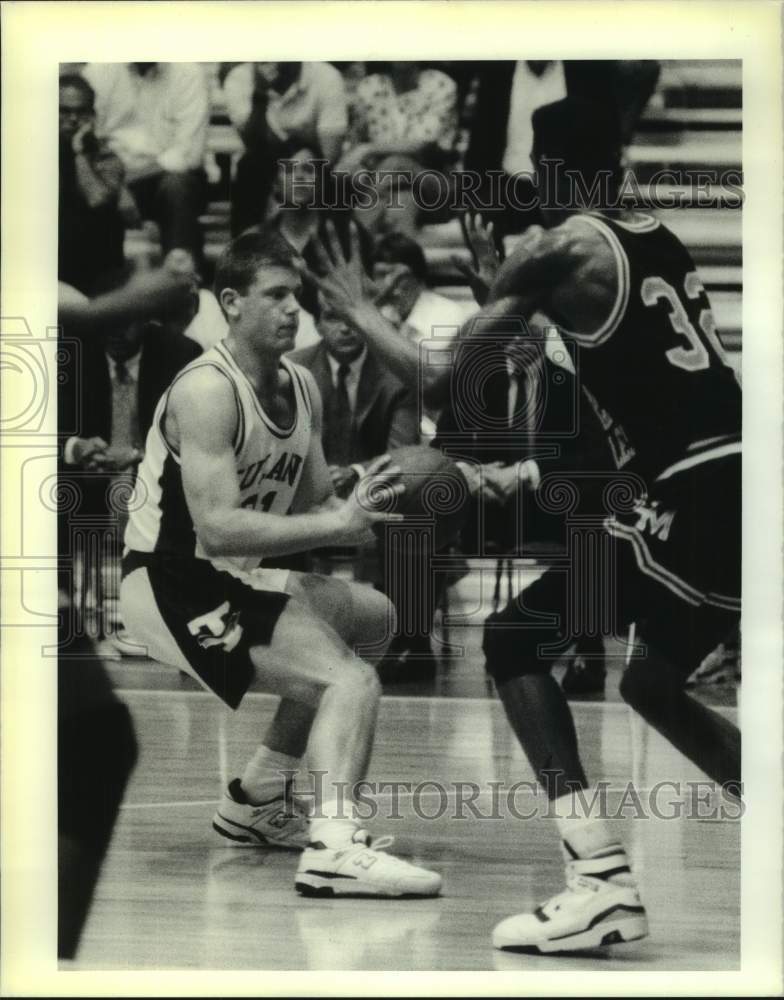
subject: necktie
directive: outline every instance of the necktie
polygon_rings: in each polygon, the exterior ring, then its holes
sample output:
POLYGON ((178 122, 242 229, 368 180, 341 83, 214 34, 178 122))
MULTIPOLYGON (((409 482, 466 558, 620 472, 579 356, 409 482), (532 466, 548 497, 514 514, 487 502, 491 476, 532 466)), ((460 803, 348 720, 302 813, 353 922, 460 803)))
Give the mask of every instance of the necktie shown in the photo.
MULTIPOLYGON (((110 443, 112 447, 138 447, 141 443, 138 421, 137 385, 131 377, 125 362, 119 360, 115 365, 112 383, 112 418, 110 443)), ((134 476, 134 471, 122 471, 112 473, 111 506, 113 515, 116 519, 118 533, 123 532, 127 518, 126 506, 131 493, 134 476)))
POLYGON ((333 393, 331 410, 330 431, 326 451, 326 457, 329 464, 344 466, 351 464, 353 449, 353 418, 347 388, 347 378, 350 373, 350 367, 346 364, 340 364, 337 375, 337 384, 333 393))
POLYGON ((112 387, 112 413, 111 444, 118 446, 130 446, 137 447, 140 443, 140 436, 138 428, 138 412, 136 387, 124 362, 115 362, 115 375, 112 387))
POLYGON ((507 355, 510 372, 510 386, 508 404, 508 420, 516 458, 529 454, 536 444, 536 434, 539 427, 543 402, 543 388, 541 384, 543 364, 542 352, 539 345, 518 338, 507 348, 507 355))

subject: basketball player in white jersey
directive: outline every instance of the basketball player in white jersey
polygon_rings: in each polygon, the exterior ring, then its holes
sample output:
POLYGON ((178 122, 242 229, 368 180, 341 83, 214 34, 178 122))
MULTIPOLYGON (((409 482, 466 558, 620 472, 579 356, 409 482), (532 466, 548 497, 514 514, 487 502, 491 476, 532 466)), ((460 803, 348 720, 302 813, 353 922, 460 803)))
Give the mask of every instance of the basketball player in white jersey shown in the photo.
MULTIPOLYGON (((331 545, 357 545, 373 539, 372 526, 388 516, 360 502, 368 477, 346 501, 336 500, 321 445, 321 402, 312 375, 282 356, 293 347, 298 321, 299 259, 284 238, 272 233, 247 233, 229 244, 216 267, 215 289, 229 325, 229 336, 183 370, 175 379, 158 405, 138 477, 136 501, 126 532, 121 607, 127 625, 156 659, 185 671, 235 709, 249 688, 279 694, 282 699, 269 729, 241 777, 231 781, 212 823, 217 831, 233 841, 304 849, 295 879, 296 889, 307 895, 435 895, 440 891, 441 877, 375 848, 354 817, 351 788, 364 777, 371 751, 380 690, 375 670, 352 652, 360 644, 379 644, 391 631, 393 611, 388 599, 370 588, 336 579, 263 567, 262 560, 331 545), (315 782, 310 822, 292 800, 289 781, 306 749, 312 773, 324 772, 324 782, 315 782)), ((398 492, 401 488, 386 456, 372 465, 368 475, 398 492)))

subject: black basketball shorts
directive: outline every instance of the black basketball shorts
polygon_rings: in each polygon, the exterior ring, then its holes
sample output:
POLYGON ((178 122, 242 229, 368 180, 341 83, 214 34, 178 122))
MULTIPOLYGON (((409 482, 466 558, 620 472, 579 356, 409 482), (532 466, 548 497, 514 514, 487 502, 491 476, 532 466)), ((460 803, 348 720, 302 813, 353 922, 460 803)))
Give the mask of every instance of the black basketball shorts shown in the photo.
POLYGON ((522 669, 548 670, 580 636, 621 636, 633 622, 640 640, 689 674, 739 623, 741 574, 741 452, 735 451, 698 464, 680 463, 654 482, 633 511, 604 520, 604 529, 572 533, 569 554, 518 595, 505 609, 489 618, 485 628, 485 651, 495 676, 516 676, 522 669))
POLYGON ((288 570, 259 568, 240 578, 218 569, 207 560, 170 557, 160 554, 131 552, 124 557, 120 612, 133 640, 143 645, 152 658, 175 667, 190 675, 236 710, 253 680, 254 670, 249 655, 251 646, 269 645, 278 620, 290 597, 286 590, 288 570))

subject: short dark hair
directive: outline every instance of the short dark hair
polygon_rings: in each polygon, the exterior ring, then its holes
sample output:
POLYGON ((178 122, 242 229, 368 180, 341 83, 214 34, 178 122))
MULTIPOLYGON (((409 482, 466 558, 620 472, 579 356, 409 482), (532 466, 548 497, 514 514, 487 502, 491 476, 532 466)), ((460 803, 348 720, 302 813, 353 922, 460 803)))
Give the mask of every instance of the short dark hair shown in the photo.
POLYGON ((95 102, 95 93, 91 85, 85 78, 78 74, 72 73, 64 74, 59 77, 59 89, 71 88, 81 92, 82 96, 88 101, 90 108, 94 108, 95 102))
POLYGON ((270 226, 248 230, 230 242, 224 249, 216 266, 214 282, 214 292, 219 301, 222 289, 231 288, 245 295, 261 267, 280 267, 296 270, 301 257, 282 235, 270 226))
POLYGON ((620 162, 622 149, 619 116, 616 108, 602 103, 570 95, 560 100, 537 108, 532 116, 535 151, 548 157, 563 159, 566 168, 581 169, 616 169, 620 162))
POLYGON ((421 246, 413 239, 401 233, 393 232, 387 234, 379 239, 374 248, 374 262, 383 263, 397 263, 407 265, 415 276, 425 283, 428 278, 428 273, 426 259, 421 246))

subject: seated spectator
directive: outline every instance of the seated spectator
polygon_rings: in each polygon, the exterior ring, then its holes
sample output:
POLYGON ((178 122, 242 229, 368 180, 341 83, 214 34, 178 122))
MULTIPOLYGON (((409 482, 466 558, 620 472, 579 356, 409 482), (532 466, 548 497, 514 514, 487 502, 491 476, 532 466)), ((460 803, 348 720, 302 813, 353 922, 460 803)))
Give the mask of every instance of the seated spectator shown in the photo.
POLYGON ((236 235, 245 229, 263 222, 268 199, 275 180, 277 162, 286 147, 307 146, 330 164, 337 162, 348 126, 345 86, 340 72, 331 64, 319 62, 241 63, 231 69, 225 77, 223 88, 228 115, 243 139, 245 152, 238 162, 232 189, 231 233, 236 235))
POLYGON ((344 141, 344 148, 351 148, 361 141, 360 134, 361 123, 358 121, 356 95, 358 87, 367 75, 367 66, 365 62, 355 61, 357 62, 334 62, 333 64, 341 73, 345 87, 348 110, 348 129, 344 141))
POLYGON ((477 309, 474 303, 461 303, 435 292, 427 287, 428 277, 427 262, 421 246, 414 240, 400 233, 389 233, 376 243, 374 251, 373 278, 379 288, 383 314, 398 326, 411 341, 418 344, 437 330, 440 336, 445 336, 448 329, 458 330, 469 314, 477 309))
MULTIPOLYGON (((377 242, 374 254, 373 277, 379 288, 378 304, 381 312, 415 346, 427 338, 436 337, 443 341, 456 335, 463 323, 476 308, 474 303, 459 303, 427 288, 427 265, 423 250, 418 243, 401 233, 390 233, 377 242)), ((422 437, 432 440, 438 411, 423 407, 422 437)))
POLYGON ((82 343, 80 351, 66 361, 59 401, 64 427, 74 423, 74 416, 78 417, 76 432, 65 439, 62 458, 66 467, 85 468, 111 473, 135 467, 143 456, 144 443, 158 400, 176 373, 201 353, 199 346, 171 325, 153 321, 131 323, 108 333, 102 343, 98 338, 82 343))
MULTIPOLYGON (((476 517, 477 509, 467 518, 461 541, 464 552, 469 555, 495 548, 501 555, 498 565, 497 596, 504 562, 512 556, 530 556, 540 549, 569 552, 570 539, 563 515, 542 509, 533 498, 543 476, 554 473, 574 481, 581 516, 601 521, 604 476, 613 469, 595 413, 580 390, 573 357, 547 317, 537 313, 528 337, 515 337, 506 343, 504 368, 485 373, 483 414, 495 425, 494 441, 483 440, 482 425, 471 427, 465 410, 459 413, 451 400, 442 411, 436 445, 457 447, 469 462, 457 462, 470 484, 475 503, 484 506, 484 516, 476 517)), ((490 226, 478 215, 464 219, 463 234, 474 263, 461 266, 479 305, 484 303, 501 263, 490 226)), ((569 696, 600 693, 604 688, 606 673, 604 644, 600 636, 586 632, 577 638, 561 684, 569 696)))
POLYGON ((62 512, 58 523, 60 559, 73 556, 70 533, 71 522, 95 519, 107 524, 117 539, 126 519, 123 504, 129 498, 136 468, 143 456, 144 443, 159 399, 176 373, 201 353, 197 344, 182 335, 182 329, 192 318, 196 304, 182 309, 182 300, 176 299, 177 310, 162 320, 136 320, 115 323, 105 335, 81 339, 77 350, 64 350, 58 372, 59 435, 62 442, 60 480, 67 483, 80 500, 76 510, 62 512))
POLYGON ((660 72, 659 63, 654 60, 604 60, 524 61, 489 61, 477 64, 477 89, 470 140, 464 163, 465 170, 476 172, 484 181, 477 195, 485 204, 490 196, 490 172, 503 170, 508 179, 500 188, 505 197, 493 215, 499 236, 518 231, 539 220, 531 179, 532 113, 538 108, 568 95, 575 95, 601 103, 616 111, 623 145, 630 143, 637 122, 653 92, 660 72))
MULTIPOLYGON (((277 163, 273 207, 264 228, 275 228, 303 258, 309 269, 316 274, 320 270, 315 244, 318 238, 325 238, 325 221, 331 221, 345 251, 349 245, 348 225, 352 215, 348 210, 330 207, 335 204, 334 191, 323 192, 324 184, 330 184, 331 177, 318 160, 314 150, 308 147, 282 147, 282 158, 277 163)), ((300 298, 302 309, 296 343, 298 349, 320 341, 315 322, 319 312, 318 297, 312 284, 305 281, 300 298)), ((363 265, 366 272, 370 272, 372 259, 372 240, 362 227, 358 226, 363 265)))
POLYGON ((103 274, 123 269, 125 224, 121 204, 124 170, 119 158, 95 134, 94 92, 87 81, 78 75, 65 75, 59 80, 59 190, 58 279, 89 295, 103 274))
POLYGON ((198 219, 205 206, 207 182, 204 166, 209 108, 208 87, 203 69, 196 63, 89 63, 82 72, 96 93, 97 134, 106 138, 110 147, 123 161, 130 188, 143 218, 155 221, 158 225, 164 254, 175 248, 189 250, 200 267, 202 263, 203 237, 198 219))
POLYGON ((364 471, 362 466, 390 449, 418 442, 416 401, 411 392, 378 361, 361 336, 322 303, 318 324, 321 342, 291 354, 291 358, 313 372, 323 403, 323 446, 336 491, 341 496, 347 496, 364 471))
POLYGON ((337 170, 353 174, 363 168, 379 172, 403 171, 410 177, 394 181, 380 176, 376 186, 377 204, 362 215, 367 228, 376 232, 393 229, 411 234, 417 229, 421 207, 436 205, 445 191, 432 172, 445 169, 451 157, 457 130, 456 84, 451 77, 435 69, 425 69, 417 62, 397 62, 387 64, 378 72, 369 75, 357 85, 354 102, 355 134, 359 140, 342 158, 337 170), (416 175, 421 175, 421 186, 411 182, 416 175))
MULTIPOLYGON (((364 472, 364 465, 393 448, 418 443, 418 410, 414 394, 388 371, 367 346, 361 334, 348 325, 322 301, 318 326, 321 342, 291 355, 292 359, 312 371, 324 404, 322 442, 337 496, 346 497, 364 472)), ((370 581, 386 592, 398 607, 398 619, 403 624, 405 609, 400 595, 389 591, 385 563, 385 545, 379 544, 359 554, 355 566, 356 577, 370 581)), ((398 659, 413 648, 429 650, 429 638, 426 634, 393 641, 394 653, 382 669, 382 676, 399 678, 398 659)))

